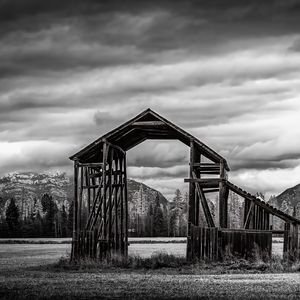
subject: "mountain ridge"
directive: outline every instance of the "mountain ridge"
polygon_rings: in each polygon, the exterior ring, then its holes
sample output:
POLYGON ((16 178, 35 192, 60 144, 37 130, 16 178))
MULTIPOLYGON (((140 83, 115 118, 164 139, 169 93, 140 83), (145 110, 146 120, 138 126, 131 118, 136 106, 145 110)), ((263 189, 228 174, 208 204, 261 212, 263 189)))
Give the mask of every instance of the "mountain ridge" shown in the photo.
POLYGON ((288 188, 278 195, 274 196, 269 199, 268 203, 285 212, 291 215, 293 215, 294 211, 294 207, 295 209, 296 217, 300 218, 300 184, 295 185, 295 186, 288 188))
MULTIPOLYGON (((26 172, 17 172, 10 174, 8 174, 0 178, 0 216, 4 217, 5 210, 11 197, 15 198, 18 207, 23 218, 28 216, 32 205, 36 199, 41 199, 43 195, 47 193, 52 196, 58 207, 60 208, 64 205, 68 209, 73 197, 73 177, 63 173, 48 173, 26 172)), ((142 205, 147 208, 149 203, 154 201, 158 194, 159 201, 162 207, 166 207, 169 202, 160 192, 140 182, 138 182, 132 179, 128 179, 128 195, 129 205, 139 197, 139 193, 142 189, 144 196, 139 200, 146 202, 142 205)))

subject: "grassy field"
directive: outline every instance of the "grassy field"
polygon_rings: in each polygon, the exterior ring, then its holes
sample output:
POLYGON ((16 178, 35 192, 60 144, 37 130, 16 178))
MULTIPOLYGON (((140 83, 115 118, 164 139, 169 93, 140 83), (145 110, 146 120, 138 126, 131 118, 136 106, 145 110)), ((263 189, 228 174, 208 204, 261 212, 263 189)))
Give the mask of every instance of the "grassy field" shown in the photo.
MULTIPOLYGON (((300 273, 279 273, 275 271, 268 273, 264 272, 261 264, 257 263, 257 270, 247 271, 246 274, 241 274, 246 270, 240 270, 231 266, 227 268, 216 266, 210 266, 206 264, 179 268, 144 269, 98 268, 87 269, 83 268, 65 270, 62 266, 58 268, 53 266, 62 256, 66 256, 70 250, 70 244, 1 244, 0 249, 0 299, 59 299, 64 298, 69 299, 106 298, 125 299, 166 298, 233 299, 300 299, 300 273)), ((186 243, 179 243, 171 244, 167 243, 149 244, 131 243, 129 250, 131 254, 135 253, 150 256, 152 251, 167 249, 171 253, 179 255, 185 255, 186 243)))

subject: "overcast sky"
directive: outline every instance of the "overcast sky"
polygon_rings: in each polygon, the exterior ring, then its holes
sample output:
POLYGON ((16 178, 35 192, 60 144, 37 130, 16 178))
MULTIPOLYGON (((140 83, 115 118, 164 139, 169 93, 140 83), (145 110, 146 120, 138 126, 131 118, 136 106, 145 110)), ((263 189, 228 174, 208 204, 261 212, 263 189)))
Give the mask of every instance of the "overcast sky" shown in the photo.
MULTIPOLYGON (((251 0, 169 1, 148 1, 0 0, 0 175, 24 170, 43 171, 61 170, 72 173, 72 165, 67 157, 106 132, 149 107, 196 136, 202 141, 225 157, 231 167, 230 180, 251 192, 260 191, 270 194, 276 194, 300 182, 300 1, 288 0, 269 1, 251 0)), ((170 143, 157 141, 142 144, 129 153, 129 176, 143 181, 171 198, 175 188, 184 186, 183 178, 187 176, 188 149, 178 142, 170 143)))

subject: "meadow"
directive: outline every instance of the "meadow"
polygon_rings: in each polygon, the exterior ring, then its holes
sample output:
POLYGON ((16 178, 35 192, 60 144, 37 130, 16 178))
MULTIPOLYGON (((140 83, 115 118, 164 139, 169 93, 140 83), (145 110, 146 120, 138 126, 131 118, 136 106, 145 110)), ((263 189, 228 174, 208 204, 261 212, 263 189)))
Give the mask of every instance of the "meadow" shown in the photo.
MULTIPOLYGON (((106 265, 87 267, 83 265, 76 268, 69 268, 57 262, 63 257, 68 256, 71 245, 66 241, 62 243, 56 239, 57 243, 47 244, 0 244, 0 299, 47 299, 104 298, 127 299, 163 298, 167 299, 187 297, 205 299, 274 299, 298 299, 300 295, 300 274, 281 269, 282 265, 279 258, 273 262, 273 268, 266 269, 266 264, 257 260, 251 268, 246 262, 218 264, 201 263, 194 265, 183 265, 179 267, 151 268, 125 268, 106 265)), ((181 261, 184 261, 186 243, 178 238, 175 242, 146 239, 146 244, 141 243, 141 239, 131 239, 129 249, 129 256, 135 256, 148 257, 151 261, 153 253, 169 253, 171 257, 182 257, 181 261)), ((282 247, 282 243, 278 240, 273 242, 273 249, 282 247)), ((300 265, 294 265, 294 271, 300 270, 300 265)))

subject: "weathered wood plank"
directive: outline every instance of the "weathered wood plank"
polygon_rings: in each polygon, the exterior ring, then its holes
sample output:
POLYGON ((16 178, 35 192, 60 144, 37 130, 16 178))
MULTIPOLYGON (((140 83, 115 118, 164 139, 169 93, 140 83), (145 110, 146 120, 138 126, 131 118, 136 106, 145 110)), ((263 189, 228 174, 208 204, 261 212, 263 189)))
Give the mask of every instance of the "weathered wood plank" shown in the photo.
POLYGON ((73 213, 73 228, 72 243, 71 260, 76 260, 78 256, 77 250, 78 242, 77 226, 78 206, 78 163, 76 160, 74 163, 74 186, 73 213))
POLYGON ((251 202, 250 206, 248 210, 248 211, 244 224, 243 228, 246 229, 250 228, 249 227, 250 221, 252 217, 254 205, 255 205, 254 202, 251 202))
MULTIPOLYGON (((201 201, 202 206, 205 216, 207 222, 209 227, 215 227, 213 218, 212 217, 210 210, 208 206, 206 198, 201 188, 198 183, 195 183, 196 190, 199 197, 201 201)), ((197 177, 196 176, 195 172, 192 172, 192 176, 195 177, 197 177)))
MULTIPOLYGON (((193 183, 189 181, 189 190, 188 211, 188 219, 187 240, 187 260, 189 261, 193 259, 192 250, 193 237, 192 234, 192 225, 195 225, 195 187, 193 183)), ((190 140, 190 166, 189 175, 191 179, 193 175, 193 168, 195 151, 194 146, 194 140, 190 140)))

